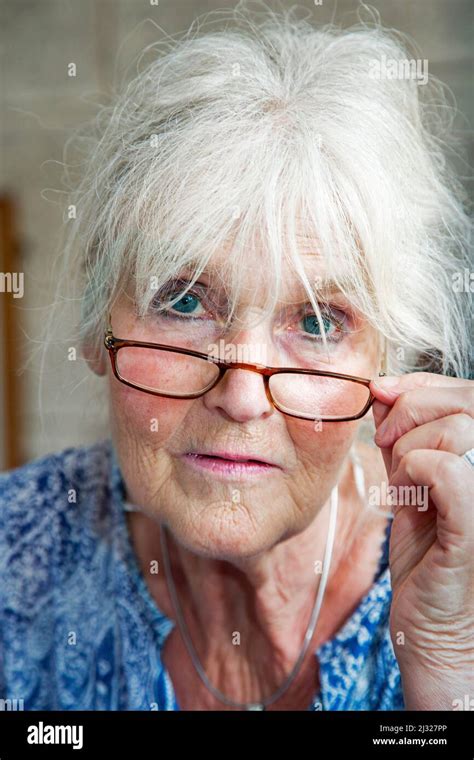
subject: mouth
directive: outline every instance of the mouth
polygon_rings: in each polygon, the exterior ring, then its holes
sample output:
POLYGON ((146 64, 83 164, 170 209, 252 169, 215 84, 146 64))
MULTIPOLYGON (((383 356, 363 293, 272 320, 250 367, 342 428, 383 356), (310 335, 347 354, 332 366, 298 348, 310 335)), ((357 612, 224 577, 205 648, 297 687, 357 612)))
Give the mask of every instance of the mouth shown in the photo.
POLYGON ((208 470, 218 475, 235 477, 260 475, 274 472, 281 469, 279 466, 267 460, 260 459, 253 456, 248 456, 226 452, 212 453, 188 452, 180 457, 185 460, 190 465, 200 470, 208 470))

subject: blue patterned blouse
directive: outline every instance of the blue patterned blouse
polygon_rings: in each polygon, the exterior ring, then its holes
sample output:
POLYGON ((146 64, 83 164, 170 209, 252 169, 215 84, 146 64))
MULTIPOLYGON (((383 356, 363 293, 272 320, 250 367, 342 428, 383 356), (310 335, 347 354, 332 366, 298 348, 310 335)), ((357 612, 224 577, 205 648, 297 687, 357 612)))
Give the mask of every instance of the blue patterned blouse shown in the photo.
MULTIPOLYGON (((0 475, 0 699, 23 700, 24 710, 179 710, 172 682, 160 656, 166 638, 176 624, 159 610, 151 596, 134 553, 127 526, 124 482, 110 438, 91 445, 65 449, 0 475)), ((404 710, 399 670, 388 630, 391 590, 388 563, 388 542, 391 523, 389 519, 379 565, 372 587, 334 638, 318 648, 314 653, 319 662, 320 689, 315 694, 310 710, 404 710)))

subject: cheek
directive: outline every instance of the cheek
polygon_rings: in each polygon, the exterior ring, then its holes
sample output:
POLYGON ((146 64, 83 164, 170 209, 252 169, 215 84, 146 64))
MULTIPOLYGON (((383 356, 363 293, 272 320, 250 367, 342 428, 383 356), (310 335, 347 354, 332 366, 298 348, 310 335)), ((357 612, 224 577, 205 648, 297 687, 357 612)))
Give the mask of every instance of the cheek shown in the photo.
POLYGON ((127 386, 112 378, 110 388, 111 419, 114 428, 121 437, 133 438, 138 445, 154 448, 159 448, 178 431, 192 401, 188 401, 160 397, 147 394, 127 386))
POLYGON ((338 470, 346 456, 357 431, 358 421, 346 422, 307 423, 300 423, 296 421, 288 427, 299 460, 302 465, 315 470, 323 470, 332 473, 338 470))

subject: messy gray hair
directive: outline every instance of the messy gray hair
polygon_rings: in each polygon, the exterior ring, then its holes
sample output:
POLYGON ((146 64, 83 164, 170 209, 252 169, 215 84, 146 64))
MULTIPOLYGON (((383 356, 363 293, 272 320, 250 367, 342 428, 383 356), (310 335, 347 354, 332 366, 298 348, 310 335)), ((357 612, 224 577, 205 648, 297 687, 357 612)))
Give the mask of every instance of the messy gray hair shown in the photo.
POLYGON ((258 13, 242 1, 233 9, 210 14, 175 39, 167 38, 152 45, 153 60, 114 93, 111 104, 101 106, 96 119, 76 132, 65 148, 69 201, 78 217, 67 222, 60 252, 67 281, 79 273, 81 313, 77 337, 101 351, 107 313, 126 283, 132 283, 137 317, 144 317, 157 289, 189 265, 193 274, 189 285, 173 299, 179 300, 220 250, 229 250, 220 276, 230 298, 229 320, 234 317, 240 295, 246 265, 267 283, 265 313, 273 311, 279 297, 283 262, 290 262, 321 321, 319 282, 310 281, 303 267, 297 235, 301 232, 316 239, 330 276, 350 301, 387 340, 389 373, 422 369, 469 377, 471 293, 454 285, 465 270, 473 269, 468 247, 470 228, 465 193, 449 157, 454 144, 452 125, 455 110, 447 90, 431 76, 425 85, 410 77, 374 76, 381 61, 404 65, 410 57, 405 39, 372 19, 343 30, 333 24, 317 27, 308 12, 303 18, 297 6, 276 12, 263 5, 258 13), (82 159, 68 166, 67 153, 75 147, 82 159))

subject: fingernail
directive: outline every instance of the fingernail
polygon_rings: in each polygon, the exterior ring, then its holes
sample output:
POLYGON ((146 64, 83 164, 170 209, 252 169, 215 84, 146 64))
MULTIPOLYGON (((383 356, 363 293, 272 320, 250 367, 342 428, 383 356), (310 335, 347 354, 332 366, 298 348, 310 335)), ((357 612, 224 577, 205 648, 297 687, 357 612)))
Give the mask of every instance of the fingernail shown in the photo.
POLYGON ((399 385, 399 379, 396 377, 382 377, 373 382, 373 384, 378 391, 383 393, 391 399, 396 399, 400 392, 399 385))
POLYGON ((374 384, 381 389, 385 389, 394 388, 399 384, 400 378, 396 376, 382 376, 378 377, 374 384))

